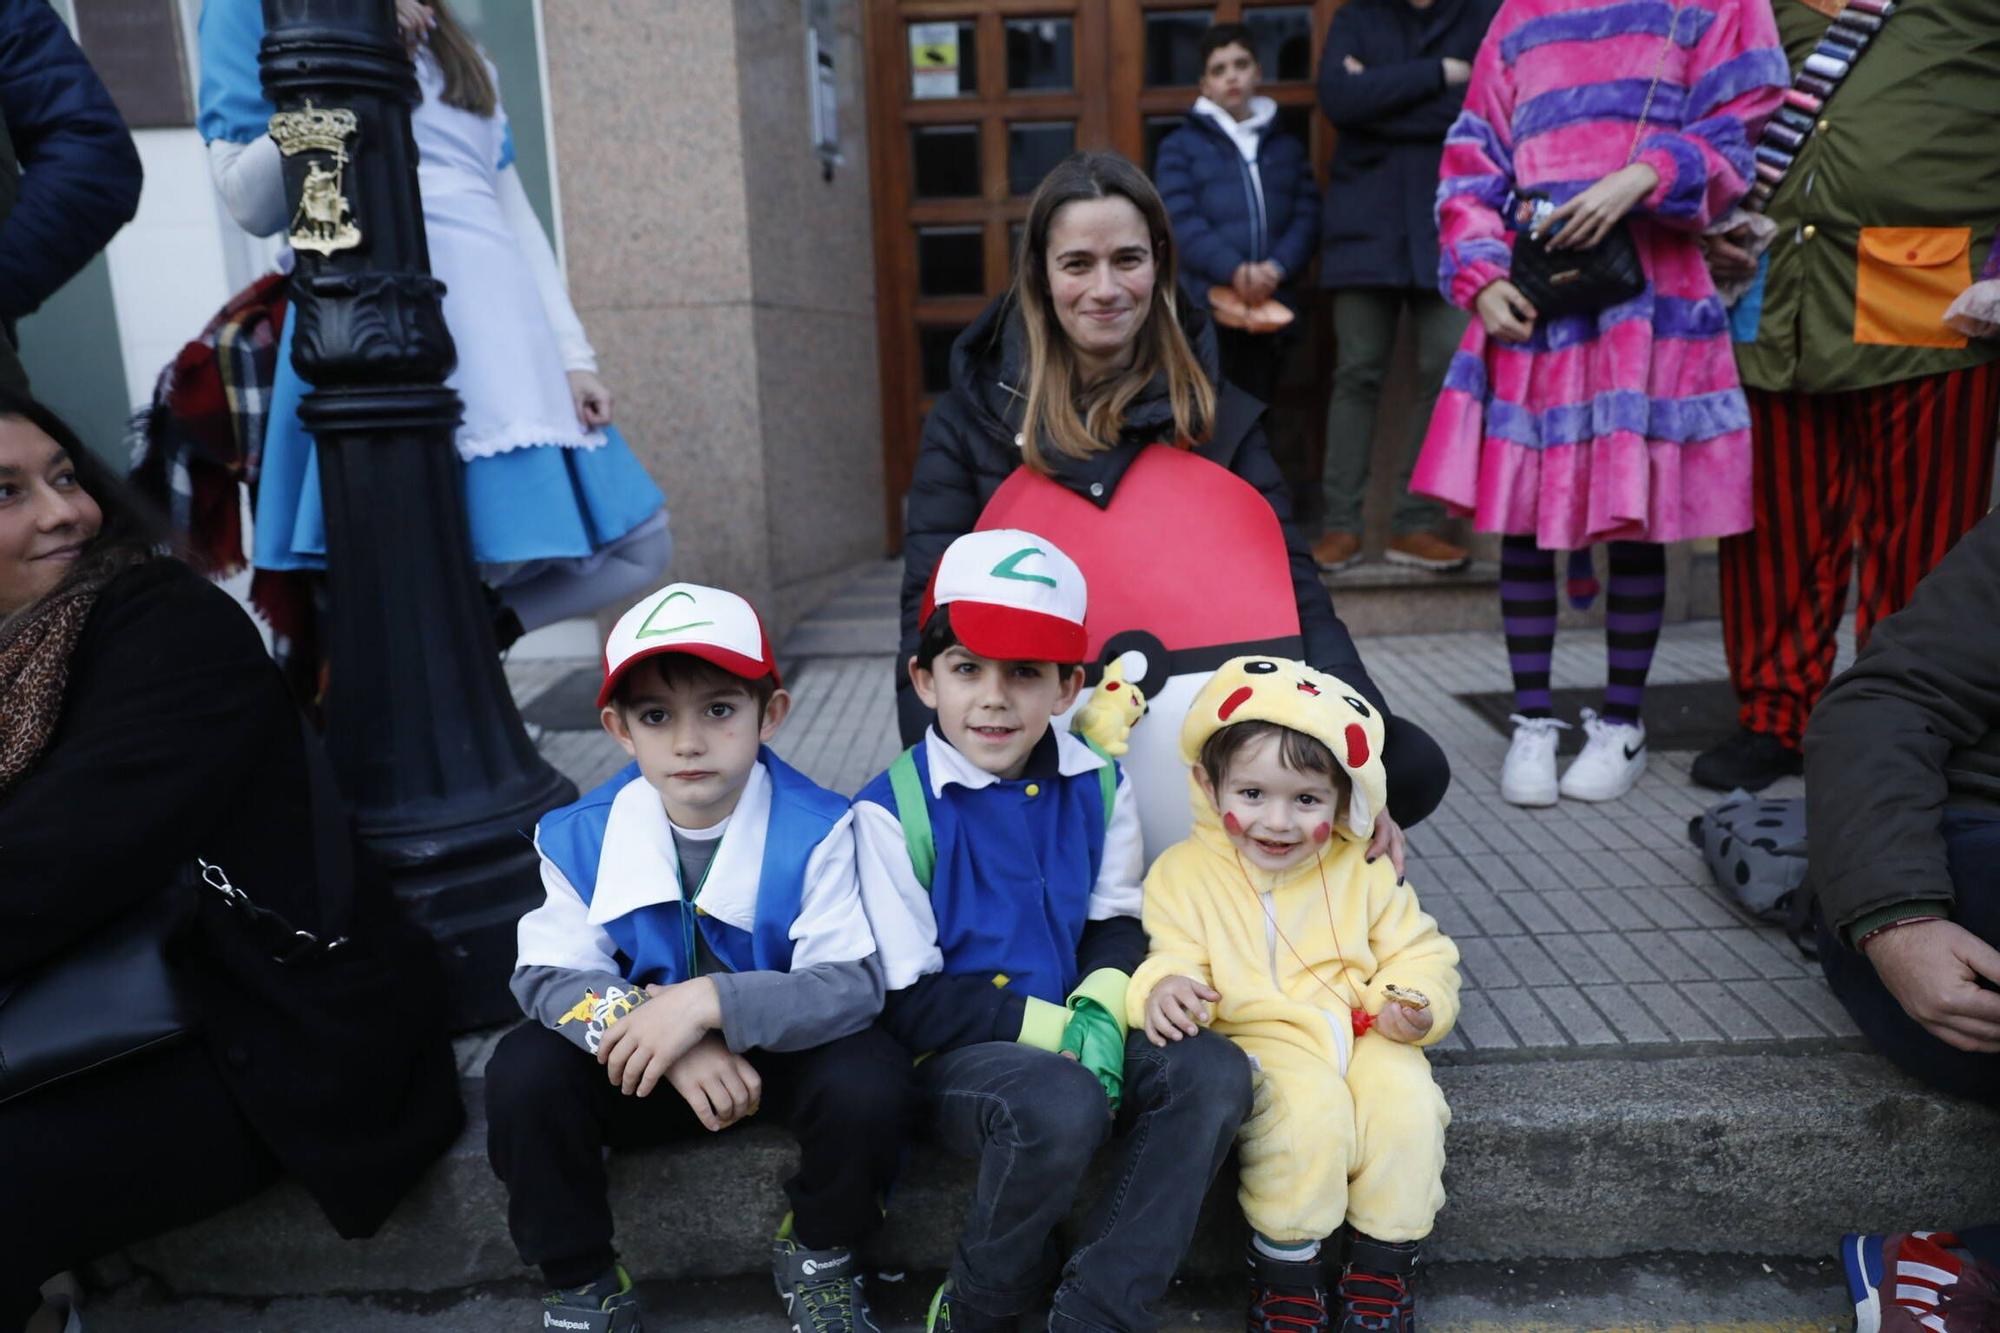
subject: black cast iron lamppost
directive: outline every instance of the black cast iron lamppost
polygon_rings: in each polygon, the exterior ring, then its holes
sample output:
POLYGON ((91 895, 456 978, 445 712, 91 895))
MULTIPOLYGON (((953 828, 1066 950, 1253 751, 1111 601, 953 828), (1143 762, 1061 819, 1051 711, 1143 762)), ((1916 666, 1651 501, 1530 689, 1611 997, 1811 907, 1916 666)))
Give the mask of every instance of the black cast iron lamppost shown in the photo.
POLYGON ((326 702, 328 749, 367 846, 389 867, 400 901, 440 940, 458 1027, 491 1023, 516 1014, 505 984, 515 956, 515 922, 541 895, 536 854, 526 834, 544 811, 574 797, 576 789, 542 760, 522 728, 502 673, 471 553, 454 433, 461 419, 461 401, 443 382, 456 360, 441 306, 442 285, 430 275, 409 112, 421 95, 396 28, 393 0, 262 0, 266 29, 259 62, 292 208, 294 364, 310 385, 300 415, 316 440, 327 538, 330 680, 326 702))

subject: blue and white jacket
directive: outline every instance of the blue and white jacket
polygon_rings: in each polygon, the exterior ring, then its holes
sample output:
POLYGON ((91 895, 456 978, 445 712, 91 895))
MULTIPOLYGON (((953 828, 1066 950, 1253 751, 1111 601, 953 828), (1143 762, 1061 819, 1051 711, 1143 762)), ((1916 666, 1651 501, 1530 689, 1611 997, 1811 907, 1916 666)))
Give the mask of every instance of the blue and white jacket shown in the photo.
POLYGON ((796 1050, 822 1044, 866 1027, 881 1006, 880 968, 856 881, 852 817, 843 798, 818 786, 763 748, 732 814, 716 828, 682 833, 722 839, 703 880, 692 892, 682 884, 673 826, 658 795, 633 764, 568 806, 546 814, 535 831, 546 901, 521 919, 514 990, 527 1012, 594 1052, 605 1028, 630 1009, 648 984, 670 985, 697 976, 696 935, 725 970, 710 973, 720 995, 724 1037, 732 1049, 796 1050))
POLYGON ((1069 733, 1054 728, 1036 748, 1022 777, 1008 782, 979 768, 952 747, 933 726, 916 748, 937 856, 928 890, 915 873, 887 773, 865 786, 853 805, 860 890, 876 937, 887 990, 882 1025, 916 1054, 987 1041, 1016 1041, 1029 996, 1060 1005, 1080 978, 1104 966, 1130 973, 1147 950, 1140 918, 1144 864, 1138 804, 1121 770, 1108 823, 1103 810, 1099 771, 1107 761, 1069 733))

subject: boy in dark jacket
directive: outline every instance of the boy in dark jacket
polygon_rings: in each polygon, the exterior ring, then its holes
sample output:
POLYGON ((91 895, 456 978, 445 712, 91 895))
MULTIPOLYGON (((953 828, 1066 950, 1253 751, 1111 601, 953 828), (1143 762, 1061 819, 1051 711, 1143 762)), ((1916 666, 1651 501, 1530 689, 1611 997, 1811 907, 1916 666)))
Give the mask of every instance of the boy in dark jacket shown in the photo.
POLYGON ((1322 569, 1341 569, 1361 559, 1362 512, 1379 396, 1403 313, 1408 312, 1417 358, 1417 390, 1399 473, 1386 560, 1441 572, 1464 565, 1468 553, 1437 534, 1442 507, 1410 493, 1409 482, 1441 383, 1468 318, 1437 292, 1438 248, 1434 209, 1443 139, 1462 107, 1473 59, 1500 0, 1350 0, 1329 25, 1318 78, 1319 106, 1338 133, 1325 204, 1319 285, 1333 291, 1337 365, 1327 424, 1322 533, 1313 550, 1322 569))
POLYGON ((488 1064, 489 1156, 509 1191, 509 1227, 524 1261, 538 1265, 550 1287, 536 1326, 621 1333, 641 1326, 630 1277, 615 1262, 603 1151, 717 1133, 762 1110, 788 1124, 800 1140, 800 1170, 785 1186, 794 1212, 773 1244, 773 1275, 795 1333, 875 1333, 852 1247, 875 1229, 900 1150, 910 1065, 898 1045, 871 1024, 881 1005, 882 975, 857 889, 848 803, 785 765, 765 745, 789 709, 768 640, 750 603, 724 590, 677 582, 648 596, 623 615, 608 639, 600 720, 635 762, 577 801, 543 816, 535 831, 547 901, 522 919, 512 990, 531 1020, 503 1038, 488 1064))
POLYGON ((916 689, 938 717, 924 739, 863 790, 854 804, 858 873, 889 990, 881 1024, 916 1056, 917 1121, 950 1150, 980 1159, 979 1183, 948 1278, 933 1300, 929 1328, 959 1333, 1007 1329, 1044 1293, 1053 1227, 1068 1214, 1090 1159, 1117 1127, 1126 1130, 1126 1153, 1065 1269, 1048 1327, 1053 1331, 1154 1330, 1160 1321, 1150 1308, 1163 1294, 1192 1234, 1201 1201, 1250 1103, 1249 1065, 1239 1051, 1211 1033, 1161 1049, 1125 1031, 1125 984, 1148 947, 1139 919, 1143 865, 1139 819, 1130 783, 1108 757, 1050 724, 1082 688, 1085 587, 1078 567, 1052 543, 1020 530, 995 529, 962 535, 943 553, 924 601, 922 642, 907 666, 916 689))
MULTIPOLYGON (((1246 305, 1254 306, 1275 298, 1296 309, 1298 280, 1310 263, 1318 238, 1318 191, 1305 144, 1276 128, 1276 103, 1256 92, 1263 74, 1244 24, 1213 25, 1202 37, 1200 96, 1184 124, 1161 141, 1154 177, 1173 223, 1186 284, 1197 303, 1208 305, 1210 287, 1231 287, 1246 305)), ((1218 327, 1221 368, 1225 378, 1267 404, 1274 395, 1285 335, 1218 327)))

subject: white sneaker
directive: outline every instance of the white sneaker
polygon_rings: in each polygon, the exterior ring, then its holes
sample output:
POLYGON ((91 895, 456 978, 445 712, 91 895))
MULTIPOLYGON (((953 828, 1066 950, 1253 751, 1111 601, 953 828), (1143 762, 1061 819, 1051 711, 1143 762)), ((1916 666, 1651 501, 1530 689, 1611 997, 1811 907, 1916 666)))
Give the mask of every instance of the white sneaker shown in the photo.
POLYGON ((1646 736, 1643 724, 1605 719, 1589 709, 1582 710, 1582 722, 1587 737, 1584 749, 1564 773, 1559 787, 1562 797, 1593 802, 1612 801, 1626 794, 1647 768, 1646 736))
POLYGON ((1542 807, 1555 805, 1558 798, 1556 759, 1559 731, 1569 729, 1569 724, 1554 718, 1531 718, 1516 714, 1509 719, 1516 725, 1503 766, 1500 788, 1503 800, 1518 806, 1542 807))

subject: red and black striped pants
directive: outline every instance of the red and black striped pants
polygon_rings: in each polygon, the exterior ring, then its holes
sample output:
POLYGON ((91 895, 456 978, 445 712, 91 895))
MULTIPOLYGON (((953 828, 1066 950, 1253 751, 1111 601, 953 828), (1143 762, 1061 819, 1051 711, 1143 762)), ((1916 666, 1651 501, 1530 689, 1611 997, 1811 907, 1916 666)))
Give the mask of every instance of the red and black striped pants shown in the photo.
POLYGON ((1918 582, 1987 510, 1993 478, 1996 417, 2000 417, 2000 362, 1859 390, 1824 395, 1746 390, 1753 424, 1755 529, 1721 541, 1721 598, 1726 648, 1743 726, 1798 747, 1808 713, 1831 678, 1837 630, 1852 573, 1858 574, 1857 641, 1863 644, 1876 621, 1902 607, 1918 582))

